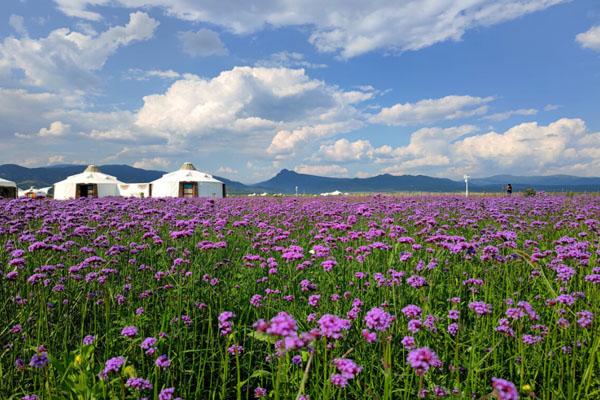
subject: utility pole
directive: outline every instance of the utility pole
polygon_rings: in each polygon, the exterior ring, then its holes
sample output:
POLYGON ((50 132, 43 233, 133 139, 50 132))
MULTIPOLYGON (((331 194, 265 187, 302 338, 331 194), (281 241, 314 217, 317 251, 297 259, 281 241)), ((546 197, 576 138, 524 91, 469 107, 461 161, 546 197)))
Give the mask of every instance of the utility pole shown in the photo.
POLYGON ((470 176, 465 174, 463 177, 465 182, 465 197, 468 197, 469 195, 469 188, 468 184, 470 177, 470 176))

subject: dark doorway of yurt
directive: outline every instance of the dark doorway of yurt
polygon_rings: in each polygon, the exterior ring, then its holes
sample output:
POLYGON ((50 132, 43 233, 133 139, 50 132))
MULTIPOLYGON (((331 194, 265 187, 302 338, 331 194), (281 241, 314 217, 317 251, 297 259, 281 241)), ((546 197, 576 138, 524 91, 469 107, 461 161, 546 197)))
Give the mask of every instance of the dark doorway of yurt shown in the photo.
POLYGON ((0 198, 7 198, 12 199, 16 198, 16 188, 14 187, 6 187, 0 186, 0 198))
POLYGON ((190 198, 197 197, 198 195, 198 186, 197 182, 180 182, 179 189, 179 197, 184 198, 190 198))
POLYGON ((76 196, 77 198, 86 197, 97 197, 98 192, 97 191, 97 185, 95 184, 78 184, 76 190, 76 196))

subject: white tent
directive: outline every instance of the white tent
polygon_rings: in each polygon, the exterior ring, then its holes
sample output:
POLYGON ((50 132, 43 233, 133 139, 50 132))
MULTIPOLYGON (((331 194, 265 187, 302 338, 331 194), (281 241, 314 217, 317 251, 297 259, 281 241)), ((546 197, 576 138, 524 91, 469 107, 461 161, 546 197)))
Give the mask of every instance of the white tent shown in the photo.
POLYGON ((11 181, 0 178, 0 198, 16 198, 17 196, 17 188, 16 183, 11 181))
POLYGON ((150 197, 151 193, 150 190, 151 184, 147 183, 119 183, 118 187, 120 195, 124 197, 134 197, 141 198, 150 197))
POLYGON ((150 192, 150 197, 200 197, 221 198, 225 197, 225 184, 215 178, 211 175, 197 170, 192 163, 185 162, 179 170, 166 174, 151 183, 150 192))
POLYGON ((322 196, 343 196, 341 195, 347 196, 348 194, 349 193, 344 193, 338 190, 336 190, 332 192, 326 192, 319 194, 322 196))
POLYGON ((90 165, 82 173, 70 176, 64 180, 59 182, 54 185, 54 198, 60 200, 77 198, 82 197, 97 197, 120 196, 118 185, 122 183, 113 176, 107 175, 103 173, 94 165, 90 165))
POLYGON ((39 188, 35 188, 33 186, 26 190, 23 190, 19 189, 18 192, 18 197, 24 197, 33 198, 46 197, 48 196, 48 192, 51 188, 52 187, 39 188))

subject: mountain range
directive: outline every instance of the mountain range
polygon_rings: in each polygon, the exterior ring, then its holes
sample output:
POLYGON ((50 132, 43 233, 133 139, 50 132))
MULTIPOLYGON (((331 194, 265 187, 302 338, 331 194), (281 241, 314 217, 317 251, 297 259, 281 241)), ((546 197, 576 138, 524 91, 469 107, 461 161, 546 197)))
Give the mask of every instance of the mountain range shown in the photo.
MULTIPOLYGON (((338 190, 345 192, 399 192, 403 191, 418 192, 464 192, 465 182, 422 175, 396 175, 384 174, 366 178, 348 178, 326 177, 298 173, 284 168, 271 179, 253 184, 246 184, 222 177, 214 176, 226 184, 228 193, 233 194, 262 193, 262 192, 292 194, 298 186, 298 193, 314 194, 338 190)), ((532 176, 496 175, 484 178, 473 178, 468 185, 473 192, 501 192, 506 183, 511 183, 515 192, 531 187, 537 190, 559 192, 563 191, 586 192, 600 192, 600 177, 581 177, 566 175, 532 176)), ((50 186, 59 181, 84 170, 85 165, 56 165, 45 167, 28 168, 14 164, 0 165, 0 178, 15 181, 20 188, 27 188, 31 186, 42 187, 50 186)), ((149 182, 162 176, 166 172, 157 170, 147 170, 126 165, 105 165, 100 167, 102 172, 116 177, 126 183, 149 182)))

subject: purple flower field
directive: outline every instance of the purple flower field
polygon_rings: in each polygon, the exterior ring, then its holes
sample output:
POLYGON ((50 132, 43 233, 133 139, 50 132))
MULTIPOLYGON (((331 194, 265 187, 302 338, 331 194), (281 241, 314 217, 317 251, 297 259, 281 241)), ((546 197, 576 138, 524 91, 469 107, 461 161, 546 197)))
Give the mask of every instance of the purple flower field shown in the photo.
POLYGON ((304 198, 154 199, 82 199, 74 201, 18 200, 0 202, 1 319, 0 399, 352 399, 479 398, 600 399, 600 338, 597 319, 600 306, 600 196, 539 196, 531 197, 403 197, 383 196, 325 199, 304 198))

